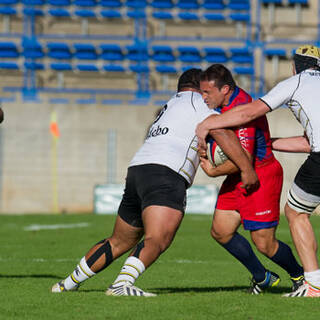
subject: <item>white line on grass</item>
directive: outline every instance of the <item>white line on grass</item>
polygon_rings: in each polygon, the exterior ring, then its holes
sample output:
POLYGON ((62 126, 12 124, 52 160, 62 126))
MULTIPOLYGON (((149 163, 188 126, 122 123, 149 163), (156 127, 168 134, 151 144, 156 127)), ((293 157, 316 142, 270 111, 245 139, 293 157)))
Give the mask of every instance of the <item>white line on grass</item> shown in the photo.
POLYGON ((85 222, 83 223, 65 224, 44 225, 37 224, 33 224, 28 226, 23 229, 26 231, 30 231, 49 230, 63 229, 82 228, 90 226, 88 225, 90 224, 85 222))

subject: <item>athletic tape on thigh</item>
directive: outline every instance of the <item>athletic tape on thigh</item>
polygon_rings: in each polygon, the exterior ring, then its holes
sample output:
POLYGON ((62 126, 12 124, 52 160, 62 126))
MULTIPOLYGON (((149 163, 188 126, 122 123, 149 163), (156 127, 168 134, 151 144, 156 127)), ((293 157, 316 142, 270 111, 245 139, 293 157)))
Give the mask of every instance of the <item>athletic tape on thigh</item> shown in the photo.
POLYGON ((293 188, 291 188, 288 192, 288 205, 293 209, 298 212, 303 212, 310 213, 310 214, 314 211, 318 204, 304 200, 300 197, 294 192, 293 188))
POLYGON ((105 263, 103 267, 99 271, 103 270, 104 269, 109 265, 112 263, 113 259, 111 248, 109 241, 102 240, 96 244, 105 243, 97 249, 91 256, 87 261, 87 264, 89 268, 104 254, 105 254, 105 263))
POLYGON ((141 241, 137 246, 135 251, 133 255, 134 257, 139 258, 140 253, 141 251, 144 247, 144 241, 141 241))

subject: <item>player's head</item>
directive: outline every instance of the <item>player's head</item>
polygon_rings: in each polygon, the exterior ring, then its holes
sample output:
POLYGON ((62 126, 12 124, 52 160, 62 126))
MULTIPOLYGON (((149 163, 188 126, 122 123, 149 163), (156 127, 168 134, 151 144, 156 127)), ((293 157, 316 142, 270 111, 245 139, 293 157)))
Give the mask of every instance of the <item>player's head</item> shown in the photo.
POLYGON ((230 96, 236 87, 236 84, 230 71, 226 67, 221 64, 213 64, 207 69, 201 73, 200 80, 200 87, 203 98, 206 104, 211 108, 217 108, 222 106, 228 103, 230 96))
POLYGON ((295 73, 299 73, 307 69, 316 69, 320 70, 320 54, 319 50, 316 46, 310 45, 303 45, 296 49, 293 59, 295 69, 295 73))
POLYGON ((200 91, 200 79, 201 69, 193 68, 186 70, 180 77, 179 77, 177 89, 178 92, 193 89, 199 91, 200 91))

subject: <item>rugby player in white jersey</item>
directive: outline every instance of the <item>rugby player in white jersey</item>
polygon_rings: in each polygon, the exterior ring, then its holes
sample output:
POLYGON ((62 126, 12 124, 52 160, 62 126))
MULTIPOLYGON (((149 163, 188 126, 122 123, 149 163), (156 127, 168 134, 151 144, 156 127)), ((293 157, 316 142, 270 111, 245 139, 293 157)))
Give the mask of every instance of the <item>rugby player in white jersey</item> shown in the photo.
POLYGON ((317 256, 317 243, 312 226, 309 219, 311 214, 320 203, 320 89, 320 53, 317 47, 310 45, 303 45, 296 50, 293 59, 293 76, 281 82, 264 96, 254 102, 237 107, 218 116, 211 116, 198 125, 196 131, 199 141, 199 146, 202 150, 206 148, 205 138, 209 130, 227 127, 239 126, 259 117, 285 104, 289 107, 304 129, 306 135, 297 137, 281 138, 274 138, 272 145, 274 150, 289 152, 304 152, 309 153, 308 158, 300 168, 288 193, 288 198, 285 207, 285 213, 288 220, 292 237, 304 269, 305 283, 295 291, 284 296, 291 297, 320 297, 320 271, 317 256))
MULTIPOLYGON (((52 288, 52 292, 63 292, 77 289, 82 282, 104 269, 124 253, 131 249, 131 253, 125 262, 118 276, 106 292, 107 295, 126 296, 154 296, 154 294, 146 292, 134 286, 136 280, 170 245, 183 218, 186 202, 186 189, 192 184, 199 162, 195 132, 196 125, 214 112, 204 102, 200 93, 200 69, 190 69, 182 74, 178 82, 178 92, 169 100, 155 120, 148 133, 145 141, 132 160, 128 169, 124 194, 120 206, 112 235, 95 244, 81 260, 73 272, 65 279, 55 284, 52 288)), ((218 130, 213 136, 227 154, 238 166, 242 172, 242 180, 245 187, 255 186, 258 180, 254 171, 235 134, 230 130, 218 130)))

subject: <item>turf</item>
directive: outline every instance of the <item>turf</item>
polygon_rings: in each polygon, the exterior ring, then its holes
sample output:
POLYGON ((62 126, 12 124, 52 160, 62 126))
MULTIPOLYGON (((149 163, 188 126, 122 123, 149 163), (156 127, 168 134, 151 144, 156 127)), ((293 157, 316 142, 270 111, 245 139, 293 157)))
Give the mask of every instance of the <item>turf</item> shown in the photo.
MULTIPOLYGON (((114 319, 145 320, 170 319, 174 320, 203 319, 245 319, 249 320, 266 319, 319 319, 319 299, 301 298, 288 299, 280 296, 290 289, 291 284, 286 272, 259 254, 265 266, 278 273, 282 279, 280 285, 272 291, 259 296, 252 296, 246 293, 249 283, 249 274, 246 269, 211 239, 209 234, 211 217, 206 215, 187 215, 184 220, 173 244, 160 258, 137 282, 137 286, 158 294, 156 298, 120 297, 109 297, 104 294, 105 290, 114 279, 121 267, 125 256, 116 261, 104 271, 88 281, 76 292, 69 292, 61 294, 54 294, 49 291, 53 284, 68 275, 80 259, 93 244, 107 236, 112 232, 115 216, 79 215, 51 215, 11 216, 2 215, 0 219, 0 319, 114 319), (80 224, 81 227, 28 231, 24 229, 36 224, 42 226, 80 224)), ((278 230, 278 238, 292 245, 290 235, 286 221, 283 217, 278 230)), ((312 220, 316 234, 319 234, 320 217, 314 216, 312 220)), ((240 232, 246 236, 247 232, 240 232)))

